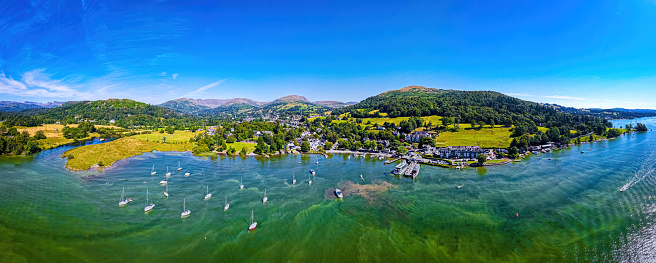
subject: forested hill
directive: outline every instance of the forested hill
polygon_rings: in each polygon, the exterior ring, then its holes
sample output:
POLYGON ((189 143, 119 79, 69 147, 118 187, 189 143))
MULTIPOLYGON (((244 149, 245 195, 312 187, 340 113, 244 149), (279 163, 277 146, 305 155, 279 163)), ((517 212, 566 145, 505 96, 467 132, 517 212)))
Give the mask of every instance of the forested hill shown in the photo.
POLYGON ((160 118, 172 118, 180 115, 171 110, 148 104, 127 99, 107 99, 109 100, 89 101, 85 101, 65 104, 60 107, 47 110, 39 110, 34 112, 33 115, 46 119, 57 120, 69 122, 76 118, 81 119, 94 120, 100 123, 108 122, 113 119, 117 122, 121 122, 128 119, 134 123, 151 122, 160 118))
POLYGON ((388 117, 409 116, 422 116, 437 115, 451 118, 458 123, 482 122, 488 124, 516 125, 520 124, 530 130, 536 130, 537 126, 548 127, 562 127, 581 131, 600 130, 611 125, 601 118, 579 114, 566 113, 549 106, 512 97, 497 92, 487 91, 465 91, 434 89, 417 86, 410 86, 399 90, 390 91, 368 98, 357 104, 333 110, 332 114, 337 115, 348 113, 353 117, 377 117, 384 112, 388 117))

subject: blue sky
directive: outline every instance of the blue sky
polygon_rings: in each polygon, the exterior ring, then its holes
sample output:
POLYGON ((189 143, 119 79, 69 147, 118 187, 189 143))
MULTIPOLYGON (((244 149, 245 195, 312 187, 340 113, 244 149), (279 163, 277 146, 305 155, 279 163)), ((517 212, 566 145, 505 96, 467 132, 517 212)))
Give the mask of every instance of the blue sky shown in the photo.
POLYGON ((385 91, 413 85, 447 89, 497 91, 524 99, 578 107, 595 107, 656 108, 656 0, 612 1, 405 1, 328 1, 321 3, 314 1, 208 1, 1 1, 0 6, 0 100, 39 101, 126 98, 152 103, 183 97, 200 98, 222 98, 245 97, 265 102, 289 94, 303 95, 311 100, 358 101, 385 91))

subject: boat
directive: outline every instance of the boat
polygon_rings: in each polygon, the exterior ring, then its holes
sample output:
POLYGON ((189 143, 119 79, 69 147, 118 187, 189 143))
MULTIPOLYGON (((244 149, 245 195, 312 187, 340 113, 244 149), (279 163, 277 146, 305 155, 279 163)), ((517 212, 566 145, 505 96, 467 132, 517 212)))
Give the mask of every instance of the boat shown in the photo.
POLYGON ((620 192, 622 192, 628 189, 628 186, 624 185, 626 186, 623 186, 620 190, 620 192))
POLYGON ((340 189, 335 189, 335 193, 338 198, 343 198, 343 195, 340 189))
POLYGON ((295 184, 296 183, 295 174, 293 174, 293 177, 292 184, 295 184))
POLYGON ((151 171, 151 175, 155 175, 156 173, 155 169, 154 168, 154 164, 151 171))
POLYGON ((581 154, 585 153, 583 152, 585 151, 581 151, 581 154))
POLYGON ((183 175, 186 177, 188 177, 190 174, 190 172, 187 172, 183 175))
POLYGON ((315 170, 311 169, 310 172, 312 175, 315 175, 315 170))
POLYGON ((106 140, 104 138, 100 138, 99 141, 101 141, 101 142, 106 140))
POLYGON ((417 177, 420 169, 420 164, 418 163, 416 163, 411 173, 411 175, 413 179, 417 177))
POLYGON ((183 212, 181 214, 181 218, 182 218, 186 217, 190 215, 191 211, 186 209, 186 199, 187 198, 183 199, 183 212))
POLYGON ((144 209, 144 212, 148 212, 152 211, 152 210, 155 206, 151 201, 150 205, 148 201, 149 199, 148 188, 147 190, 147 194, 146 205, 144 209))
POLYGON ((167 167, 167 171, 166 176, 167 178, 171 176, 171 174, 168 169, 168 165, 167 167))
POLYGON ((264 196, 262 200, 262 203, 266 203, 268 201, 268 197, 266 195, 266 187, 265 189, 264 196))
POLYGON ((380 160, 384 160, 384 157, 383 156, 379 156, 378 159, 380 160))
POLYGON ((181 171, 182 169, 180 165, 180 161, 179 163, 179 169, 178 167, 177 171, 181 171))
POLYGON ((257 225, 257 222, 254 221, 253 211, 252 209, 251 224, 249 226, 249 231, 256 229, 257 225))
POLYGON ((364 180, 363 175, 361 173, 360 177, 363 181, 364 180))
POLYGON ((167 185, 167 179, 165 179, 159 182, 161 183, 159 184, 163 185, 167 185))
POLYGON ((229 204, 227 201, 227 194, 226 196, 224 208, 224 211, 228 210, 230 205, 229 204))
POLYGON ((124 206, 128 204, 128 203, 132 201, 132 199, 131 198, 125 199, 124 194, 125 196, 124 192, 125 192, 123 187, 123 190, 121 196, 121 201, 119 202, 119 206, 124 206))
POLYGON ((311 175, 309 175, 309 183, 307 184, 311 185, 312 184, 311 175))
POLYGON ((457 186, 458 189, 462 188, 464 185, 465 184, 457 186))
POLYGON ((166 190, 163 194, 168 198, 169 197, 168 188, 168 184, 166 184, 166 190))
POLYGON ((396 166, 392 172, 392 173, 397 175, 402 174, 403 174, 406 169, 407 169, 408 164, 404 159, 401 163, 396 166))
POLYGON ((207 200, 211 198, 212 194, 210 193, 209 192, 209 187, 207 184, 207 192, 204 198, 204 200, 207 200))
POLYGON ((243 178, 240 178, 240 190, 244 188, 243 182, 243 178))

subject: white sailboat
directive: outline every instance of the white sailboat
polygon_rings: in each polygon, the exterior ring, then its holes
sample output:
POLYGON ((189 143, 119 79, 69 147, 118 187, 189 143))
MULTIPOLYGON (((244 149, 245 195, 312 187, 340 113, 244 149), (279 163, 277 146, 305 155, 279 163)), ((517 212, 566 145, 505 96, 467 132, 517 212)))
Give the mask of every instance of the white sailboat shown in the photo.
POLYGON ((244 187, 243 182, 243 178, 244 177, 240 178, 240 189, 241 191, 244 187))
POLYGON ((189 216, 191 212, 189 212, 191 211, 186 209, 186 199, 187 198, 183 199, 183 212, 181 213, 181 217, 183 218, 189 216))
POLYGON ((181 171, 182 169, 179 161, 179 169, 178 167, 177 171, 181 171))
POLYGON ((360 178, 363 180, 365 180, 363 177, 362 173, 360 176, 360 178))
POLYGON ((183 175, 186 177, 190 176, 190 172, 187 172, 183 175))
POLYGON ((160 181, 160 184, 163 185, 167 185, 167 179, 162 179, 164 180, 160 181))
POLYGON ((295 184, 296 183, 295 174, 293 174, 293 177, 292 184, 295 184))
POLYGON ((151 175, 155 175, 156 173, 155 169, 154 168, 154 164, 151 171, 151 175))
POLYGON ((311 185, 312 184, 311 175, 309 177, 309 183, 307 184, 311 185))
POLYGON ((171 176, 171 174, 168 169, 168 165, 167 167, 167 171, 166 176, 167 178, 171 176))
POLYGON ((228 202, 227 201, 227 194, 226 196, 224 208, 224 211, 228 210, 230 206, 228 202))
POLYGON ((168 198, 169 197, 168 188, 168 184, 166 184, 166 190, 163 194, 168 198))
POLYGON ((124 206, 128 204, 128 203, 132 201, 132 199, 131 198, 125 199, 124 194, 125 196, 124 192, 125 192, 123 187, 123 190, 121 196, 121 201, 119 202, 119 206, 124 206))
POLYGON ((204 198, 204 200, 207 200, 211 198, 212 194, 210 193, 209 192, 209 187, 207 184, 207 193, 204 198))
POLYGON ((249 227, 249 231, 256 229, 257 225, 257 222, 254 221, 253 211, 252 209, 251 223, 249 227))
POLYGON ((150 205, 148 202, 149 198, 148 189, 147 190, 147 194, 146 205, 144 209, 144 212, 148 212, 152 211, 152 210, 155 206, 151 201, 150 205))
POLYGON ((265 189, 264 196, 262 200, 263 203, 266 203, 268 201, 268 197, 266 195, 266 187, 265 189))

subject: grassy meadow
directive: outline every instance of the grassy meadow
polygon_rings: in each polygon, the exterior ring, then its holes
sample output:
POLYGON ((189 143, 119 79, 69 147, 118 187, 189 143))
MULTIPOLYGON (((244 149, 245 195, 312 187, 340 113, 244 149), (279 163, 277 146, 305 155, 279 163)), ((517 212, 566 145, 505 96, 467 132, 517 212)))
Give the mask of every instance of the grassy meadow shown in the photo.
POLYGON ((177 130, 172 134, 165 133, 161 133, 154 131, 150 134, 141 134, 132 136, 132 138, 147 141, 156 142, 161 141, 165 137, 167 143, 187 143, 192 138, 196 136, 201 133, 187 131, 183 131, 177 130))
POLYGON ((101 144, 89 145, 72 149, 63 153, 62 157, 69 157, 67 161, 66 168, 74 170, 85 170, 90 168, 95 164, 101 163, 105 166, 109 166, 119 160, 139 155, 145 152, 150 152, 155 150, 160 151, 191 151, 195 144, 189 142, 183 143, 160 143, 138 139, 132 137, 128 137, 101 144))
POLYGON ((486 127, 488 128, 475 129, 471 128, 471 124, 460 124, 460 132, 441 132, 436 141, 437 147, 454 146, 478 146, 486 148, 504 148, 509 147, 510 143, 512 140, 510 137, 511 133, 510 128, 504 127, 501 125, 497 125, 493 128, 486 127))

